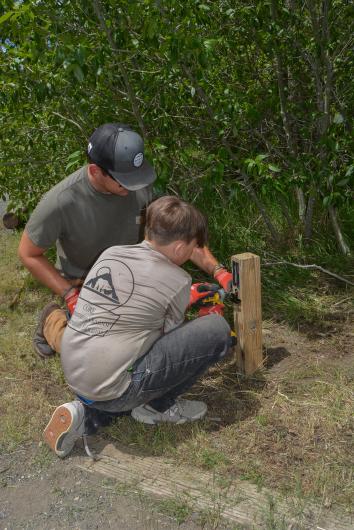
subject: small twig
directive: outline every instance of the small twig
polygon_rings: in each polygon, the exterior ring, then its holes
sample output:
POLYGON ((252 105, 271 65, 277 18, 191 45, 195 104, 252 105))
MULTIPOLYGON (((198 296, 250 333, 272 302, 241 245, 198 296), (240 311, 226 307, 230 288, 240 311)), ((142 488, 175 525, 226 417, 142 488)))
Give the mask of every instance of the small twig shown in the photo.
POLYGON ((352 299, 352 297, 346 297, 348 298, 344 298, 344 299, 337 302, 333 304, 332 303, 332 307, 333 307, 343 304, 343 303, 348 301, 352 299))
POLYGON ((287 396, 279 391, 278 390, 278 395, 279 395, 284 398, 288 401, 294 403, 296 403, 287 396))
POLYGON ((284 398, 289 402, 295 405, 300 406, 308 406, 306 405, 313 406, 324 406, 324 403, 305 401, 296 401, 291 399, 286 395, 282 393, 278 390, 277 394, 284 398))
POLYGON ((54 111, 51 113, 71 123, 77 127, 85 137, 86 139, 87 135, 85 131, 79 123, 75 121, 71 118, 69 118, 59 113, 59 112, 54 111))
POLYGON ((291 262, 285 261, 278 261, 280 262, 275 262, 263 263, 262 266, 267 266, 288 265, 293 266, 298 268, 305 269, 319 270, 324 273, 333 277, 350 285, 354 286, 354 282, 351 281, 338 275, 337 274, 327 270, 322 267, 315 264, 304 264, 306 265, 296 264, 291 262))

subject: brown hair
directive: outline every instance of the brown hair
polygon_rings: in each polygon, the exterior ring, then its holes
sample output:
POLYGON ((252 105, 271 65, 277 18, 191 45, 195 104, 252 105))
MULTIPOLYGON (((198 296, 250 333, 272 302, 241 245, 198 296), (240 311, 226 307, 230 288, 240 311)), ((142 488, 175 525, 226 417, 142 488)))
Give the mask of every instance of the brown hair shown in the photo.
POLYGON ((195 238, 198 246, 202 247, 206 245, 208 237, 207 221, 204 215, 196 208, 192 205, 174 196, 164 196, 151 203, 147 209, 146 218, 145 234, 148 239, 156 241, 159 245, 166 245, 175 241, 180 240, 189 243, 195 238))

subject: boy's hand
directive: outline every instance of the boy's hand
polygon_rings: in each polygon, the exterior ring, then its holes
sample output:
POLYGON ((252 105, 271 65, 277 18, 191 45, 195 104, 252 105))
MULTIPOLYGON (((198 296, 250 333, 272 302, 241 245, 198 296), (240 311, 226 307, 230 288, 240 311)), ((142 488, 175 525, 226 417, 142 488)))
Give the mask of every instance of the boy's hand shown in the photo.
POLYGON ((80 293, 80 289, 73 287, 64 295, 64 299, 68 310, 71 316, 73 313, 80 293))
POLYGON ((194 283, 191 287, 190 296, 189 307, 192 306, 201 305, 203 299, 213 297, 215 293, 219 290, 219 286, 217 284, 203 283, 194 283))
POLYGON ((212 314, 218 314, 222 316, 224 316, 224 308, 225 308, 224 304, 220 303, 216 304, 214 304, 210 306, 201 307, 198 311, 198 317, 206 316, 212 314))
POLYGON ((229 272, 224 268, 220 268, 215 272, 214 277, 216 279, 226 292, 230 292, 232 288, 232 274, 229 272))

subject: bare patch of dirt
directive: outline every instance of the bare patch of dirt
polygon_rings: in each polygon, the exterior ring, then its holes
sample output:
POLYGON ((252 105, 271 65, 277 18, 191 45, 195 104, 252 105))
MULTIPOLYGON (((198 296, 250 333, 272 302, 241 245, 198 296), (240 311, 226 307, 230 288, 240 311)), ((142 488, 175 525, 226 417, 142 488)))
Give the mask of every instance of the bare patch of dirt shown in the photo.
POLYGON ((80 449, 75 450, 72 456, 64 460, 60 460, 47 450, 43 445, 27 444, 8 454, 3 454, 0 458, 0 529, 5 530, 23 529, 30 530, 55 530, 70 529, 81 530, 102 529, 147 530, 196 530, 200 528, 197 514, 191 514, 186 521, 180 524, 168 516, 158 511, 158 506, 139 493, 133 494, 124 490, 124 486, 111 479, 104 479, 100 476, 89 474, 77 468, 75 464, 82 458, 80 449))
POLYGON ((298 366, 302 359, 325 364, 333 362, 338 362, 340 367, 346 365, 354 369, 354 341, 353 322, 347 319, 341 324, 340 328, 327 333, 321 332, 315 327, 298 330, 291 329, 288 325, 271 322, 265 323, 264 344, 266 359, 266 365, 269 370, 269 377, 273 377, 276 374, 287 373, 291 366, 298 366), (273 362, 274 352, 278 354, 278 362, 273 362))

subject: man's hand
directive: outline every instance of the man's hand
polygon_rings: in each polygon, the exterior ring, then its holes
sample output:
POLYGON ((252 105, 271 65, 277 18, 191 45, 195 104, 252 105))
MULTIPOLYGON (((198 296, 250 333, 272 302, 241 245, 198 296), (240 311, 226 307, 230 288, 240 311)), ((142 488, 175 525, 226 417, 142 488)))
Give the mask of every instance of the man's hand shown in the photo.
POLYGON ((232 274, 229 272, 224 268, 220 268, 215 272, 214 277, 216 279, 226 292, 230 292, 232 288, 232 274))
POLYGON ((73 313, 80 293, 80 289, 73 287, 71 287, 66 293, 64 296, 64 299, 68 310, 71 316, 73 313))
POLYGON ((202 305, 202 299, 213 297, 218 290, 219 290, 219 286, 217 284, 203 283, 195 283, 191 286, 189 306, 198 306, 202 305))

